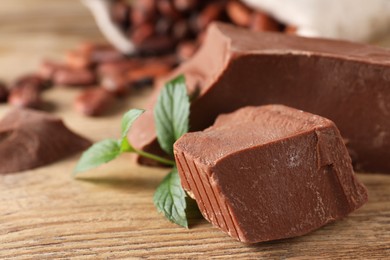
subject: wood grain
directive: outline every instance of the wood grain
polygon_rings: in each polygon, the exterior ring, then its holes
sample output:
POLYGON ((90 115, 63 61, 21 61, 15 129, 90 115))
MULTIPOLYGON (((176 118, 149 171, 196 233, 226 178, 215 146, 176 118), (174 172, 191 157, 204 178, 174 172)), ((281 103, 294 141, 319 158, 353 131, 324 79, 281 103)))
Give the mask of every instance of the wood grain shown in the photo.
MULTIPOLYGON (((163 259, 217 259, 221 258, 254 259, 266 258, 275 259, 390 259, 390 175, 372 174, 358 174, 369 190, 369 203, 345 219, 326 226, 308 235, 296 238, 253 245, 247 245, 233 240, 197 216, 191 219, 191 228, 187 230, 171 224, 155 211, 152 201, 153 193, 167 170, 135 166, 127 155, 114 162, 85 174, 78 180, 72 179, 71 172, 79 156, 74 156, 63 161, 31 171, 0 176, 0 259, 118 259, 122 258, 163 259)), ((2 1, 0 5, 0 77, 9 80, 19 74, 34 69, 42 57, 47 55, 59 58, 64 50, 71 48, 78 42, 85 39, 102 40, 89 15, 77 1, 58 0, 54 1, 33 0, 2 1), (49 22, 42 12, 49 15, 49 22), (22 17, 30 17, 25 22, 22 17)), ((142 107, 149 90, 136 93, 131 97, 121 101, 109 115, 97 119, 85 118, 75 113, 71 108, 72 100, 79 90, 56 88, 45 93, 44 99, 56 105, 54 113, 62 117, 70 128, 96 141, 104 138, 119 136, 120 111, 124 111, 132 107, 142 107)), ((10 108, 5 105, 0 105, 0 118, 10 108)))

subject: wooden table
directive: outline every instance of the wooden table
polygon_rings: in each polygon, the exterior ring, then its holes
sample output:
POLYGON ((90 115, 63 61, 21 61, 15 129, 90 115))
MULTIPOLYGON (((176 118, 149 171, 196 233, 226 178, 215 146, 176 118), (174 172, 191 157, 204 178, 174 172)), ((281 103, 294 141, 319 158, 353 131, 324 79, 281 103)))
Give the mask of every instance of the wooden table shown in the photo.
MULTIPOLYGON (((21 173, 0 176, 0 259, 111 259, 128 258, 173 259, 204 259, 217 258, 256 259, 260 258, 283 259, 343 258, 350 259, 390 259, 390 175, 372 174, 359 174, 358 176, 368 188, 370 198, 367 204, 344 220, 338 221, 308 235, 296 238, 253 245, 242 244, 230 238, 200 218, 192 218, 190 230, 183 229, 169 222, 156 212, 152 202, 153 193, 167 170, 140 167, 132 164, 127 156, 96 170, 84 174, 80 180, 73 179, 71 173, 79 156, 78 155, 45 167, 21 173)), ((28 1, 3 1, 0 5, 0 78, 9 80, 22 73, 34 70, 44 56, 59 58, 65 49, 73 48, 76 43, 84 39, 102 40, 90 16, 78 2, 65 0, 47 1, 40 0, 28 1), (46 11, 47 17, 42 15, 41 9, 46 11)), ((72 100, 79 90, 55 88, 45 93, 44 99, 57 105, 54 113, 62 117, 70 128, 96 141, 105 138, 118 136, 121 112, 133 107, 142 107, 149 90, 140 92, 118 103, 117 107, 107 116, 99 118, 85 118, 75 113, 72 108, 72 100)), ((0 105, 0 118, 4 115, 9 107, 0 105)))

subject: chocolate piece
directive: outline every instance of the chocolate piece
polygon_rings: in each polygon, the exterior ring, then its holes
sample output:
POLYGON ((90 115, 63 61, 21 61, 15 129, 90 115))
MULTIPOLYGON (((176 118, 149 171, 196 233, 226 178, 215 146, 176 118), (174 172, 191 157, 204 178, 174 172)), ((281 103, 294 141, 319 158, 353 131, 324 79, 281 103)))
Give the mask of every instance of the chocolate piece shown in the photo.
MULTIPOLYGON (((256 32, 216 23, 209 28, 206 40, 200 51, 189 61, 183 64, 172 74, 170 79, 180 74, 185 74, 190 95, 198 86, 201 94, 191 105, 190 127, 192 131, 203 129, 211 125, 219 114, 233 111, 243 106, 279 103, 324 116, 334 121, 347 141, 356 170, 375 172, 390 172, 390 51, 382 48, 348 42, 302 38, 290 35, 256 32)), ((129 136, 132 144, 147 151, 161 154, 156 138, 152 108, 159 90, 157 88, 146 113, 136 121, 129 136)), ((150 163, 143 159, 142 163, 150 163)))
POLYGON ((270 105, 259 107, 246 107, 230 114, 219 116, 213 126, 203 131, 185 134, 174 144, 174 151, 183 188, 194 196, 204 217, 214 225, 234 238, 243 242, 252 243, 293 237, 306 234, 330 222, 344 217, 367 202, 367 193, 365 187, 355 178, 350 158, 339 132, 333 122, 324 118, 280 105, 270 105))
POLYGON ((14 109, 5 116, 0 123, 0 156, 1 160, 0 167, 0 174, 16 172, 31 169, 49 164, 64 158, 87 148, 91 143, 87 140, 74 133, 67 128, 60 119, 46 113, 25 109, 14 109))

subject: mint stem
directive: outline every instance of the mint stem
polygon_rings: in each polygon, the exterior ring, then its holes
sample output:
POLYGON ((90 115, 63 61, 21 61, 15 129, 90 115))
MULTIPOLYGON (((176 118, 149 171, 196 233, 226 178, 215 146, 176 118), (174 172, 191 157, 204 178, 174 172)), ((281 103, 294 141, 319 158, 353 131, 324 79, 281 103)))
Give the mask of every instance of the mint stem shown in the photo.
POLYGON ((171 160, 163 158, 159 156, 140 150, 133 148, 133 151, 138 154, 146 158, 148 158, 156 161, 166 165, 174 166, 175 164, 175 162, 171 160))

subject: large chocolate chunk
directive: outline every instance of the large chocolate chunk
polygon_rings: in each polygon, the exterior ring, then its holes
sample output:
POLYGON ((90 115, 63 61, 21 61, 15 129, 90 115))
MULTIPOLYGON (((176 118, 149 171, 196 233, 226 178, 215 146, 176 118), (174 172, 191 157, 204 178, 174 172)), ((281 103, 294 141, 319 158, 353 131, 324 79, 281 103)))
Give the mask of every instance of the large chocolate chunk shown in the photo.
POLYGON ((67 128, 60 119, 49 114, 26 109, 14 109, 5 116, 0 123, 0 174, 16 172, 31 169, 49 164, 83 150, 87 148, 91 145, 90 141, 74 133, 67 128))
POLYGON ((223 231, 243 242, 253 243, 304 235, 330 222, 344 217, 364 204, 367 199, 366 188, 355 178, 349 155, 338 130, 330 120, 294 109, 279 105, 271 105, 259 107, 247 107, 230 114, 219 116, 213 126, 201 132, 187 133, 174 144, 174 151, 183 188, 194 196, 204 217, 223 231))
MULTIPOLYGON (((195 57, 177 69, 172 75, 185 74, 190 93, 199 87, 200 96, 192 102, 190 125, 192 131, 201 130, 211 125, 219 114, 230 112, 246 105, 283 104, 324 116, 335 122, 345 140, 357 170, 376 172, 390 172, 390 51, 376 47, 346 42, 317 39, 310 39, 274 33, 257 33, 218 23, 209 28, 205 43, 195 57)), ((152 152, 159 152, 152 113, 150 110, 137 121, 130 135, 131 142, 137 147, 152 152)), ((148 108, 152 108, 155 98, 153 98, 148 108)))

